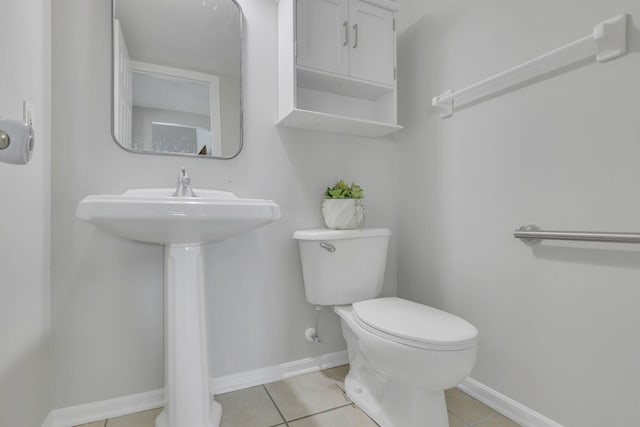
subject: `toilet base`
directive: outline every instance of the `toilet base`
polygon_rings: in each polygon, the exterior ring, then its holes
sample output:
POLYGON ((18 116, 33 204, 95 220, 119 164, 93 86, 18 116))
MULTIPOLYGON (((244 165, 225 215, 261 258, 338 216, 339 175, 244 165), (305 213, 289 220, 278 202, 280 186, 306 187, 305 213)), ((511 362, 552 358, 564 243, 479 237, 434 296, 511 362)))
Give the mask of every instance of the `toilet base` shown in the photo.
POLYGON ((382 427, 449 427, 445 396, 443 391, 428 391, 412 389, 409 394, 406 385, 396 384, 392 381, 388 381, 383 384, 379 384, 378 390, 373 391, 352 375, 348 375, 345 381, 345 391, 347 395, 357 406, 382 427))
POLYGON ((449 427, 449 423, 444 390, 452 387, 461 382, 469 373, 474 364, 477 352, 477 347, 455 351, 438 351, 413 347, 382 338, 363 329, 355 322, 351 306, 334 307, 335 312, 341 317, 343 334, 346 341, 350 365, 350 369, 345 381, 345 390, 348 397, 382 427, 449 427))

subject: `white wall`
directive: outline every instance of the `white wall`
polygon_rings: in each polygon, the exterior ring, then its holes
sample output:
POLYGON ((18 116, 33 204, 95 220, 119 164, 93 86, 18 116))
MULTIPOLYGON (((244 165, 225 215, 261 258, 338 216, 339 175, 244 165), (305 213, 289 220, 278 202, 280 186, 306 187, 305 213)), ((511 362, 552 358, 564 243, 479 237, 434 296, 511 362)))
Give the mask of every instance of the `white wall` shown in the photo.
POLYGON ((504 0, 450 2, 448 7, 429 11, 427 2, 407 0, 400 19, 416 21, 399 38, 400 121, 408 127, 400 136, 401 195, 398 280, 399 295, 454 312, 475 324, 480 330, 479 358, 472 377, 564 425, 574 427, 639 426, 638 395, 640 348, 640 248, 611 244, 576 244, 547 242, 532 249, 512 237, 512 230, 526 222, 553 229, 638 231, 640 214, 640 130, 638 119, 640 92, 640 4, 635 0, 587 0, 519 2, 504 0), (636 16, 630 32, 631 54, 610 63, 583 66, 457 112, 454 117, 442 121, 430 106, 430 98, 449 88, 461 88, 590 33, 596 23, 625 11, 636 16))
MULTIPOLYGON (((110 41, 109 1, 57 0, 53 12, 54 150, 52 159, 53 209, 52 319, 54 332, 53 361, 55 407, 61 407, 154 389, 163 386, 162 305, 162 248, 116 239, 74 218, 76 204, 87 194, 119 193, 130 187, 174 186, 180 165, 187 167, 195 187, 229 189, 241 196, 273 199, 283 208, 283 220, 264 229, 209 247, 207 263, 210 362, 212 376, 238 372, 345 349, 336 315, 325 311, 319 325, 324 344, 307 344, 302 333, 314 323, 314 309, 305 300, 297 247, 291 237, 295 230, 321 226, 320 205, 323 189, 339 178, 356 181, 365 188, 369 225, 396 228, 397 145, 393 141, 364 139, 277 128, 276 2, 260 0, 241 0, 246 19, 246 49, 244 53, 244 149, 238 158, 227 161, 129 154, 115 145, 110 135, 110 41)), ((394 236, 389 257, 385 293, 396 292, 396 240, 394 236)))
POLYGON ((50 5, 48 0, 26 0, 17 2, 0 2, 0 14, 2 21, 0 28, 0 51, 2 65, 0 69, 0 116, 22 120, 22 102, 26 97, 34 106, 36 144, 33 158, 27 166, 0 164, 0 267, 0 426, 29 427, 41 425, 49 410, 48 342, 49 338, 49 195, 50 145, 50 71, 49 54, 50 5))

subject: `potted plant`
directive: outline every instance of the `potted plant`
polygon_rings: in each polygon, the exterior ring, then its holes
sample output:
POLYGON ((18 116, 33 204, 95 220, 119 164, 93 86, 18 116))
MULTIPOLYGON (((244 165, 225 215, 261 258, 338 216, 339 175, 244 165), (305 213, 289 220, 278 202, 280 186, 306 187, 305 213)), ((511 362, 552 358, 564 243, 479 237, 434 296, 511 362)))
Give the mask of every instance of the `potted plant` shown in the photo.
POLYGON ((349 186, 341 179, 332 187, 328 187, 324 194, 325 198, 322 204, 322 211, 325 222, 328 227, 332 229, 355 229, 363 225, 365 217, 364 211, 363 194, 362 188, 354 183, 349 186))

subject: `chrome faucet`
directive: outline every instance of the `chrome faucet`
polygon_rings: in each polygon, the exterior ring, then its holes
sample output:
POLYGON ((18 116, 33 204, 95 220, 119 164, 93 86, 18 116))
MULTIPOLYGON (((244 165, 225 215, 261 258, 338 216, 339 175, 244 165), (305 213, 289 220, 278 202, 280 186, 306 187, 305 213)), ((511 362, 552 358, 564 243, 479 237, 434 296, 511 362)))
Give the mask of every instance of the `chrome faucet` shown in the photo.
POLYGON ((184 167, 182 167, 181 172, 178 179, 178 186, 175 192, 172 197, 198 197, 192 190, 190 177, 187 173, 184 167))

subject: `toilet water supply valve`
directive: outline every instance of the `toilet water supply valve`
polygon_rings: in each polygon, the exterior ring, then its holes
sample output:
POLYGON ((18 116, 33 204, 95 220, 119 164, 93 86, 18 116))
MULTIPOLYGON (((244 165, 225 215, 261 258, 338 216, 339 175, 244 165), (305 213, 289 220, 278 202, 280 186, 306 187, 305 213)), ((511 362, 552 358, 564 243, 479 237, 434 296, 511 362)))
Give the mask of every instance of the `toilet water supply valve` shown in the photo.
MULTIPOLYGON (((319 316, 322 310, 323 306, 315 306, 316 313, 315 324, 315 328, 308 328, 305 332, 305 339, 310 342, 322 343, 318 330, 319 330, 318 326, 319 316)), ((321 242, 319 246, 331 253, 335 252, 337 250, 333 244, 325 242, 321 242)))
POLYGON ((310 342, 323 343, 321 339, 318 332, 318 322, 320 313, 322 310, 322 306, 315 306, 316 313, 315 324, 315 328, 308 328, 305 332, 305 339, 310 342))

